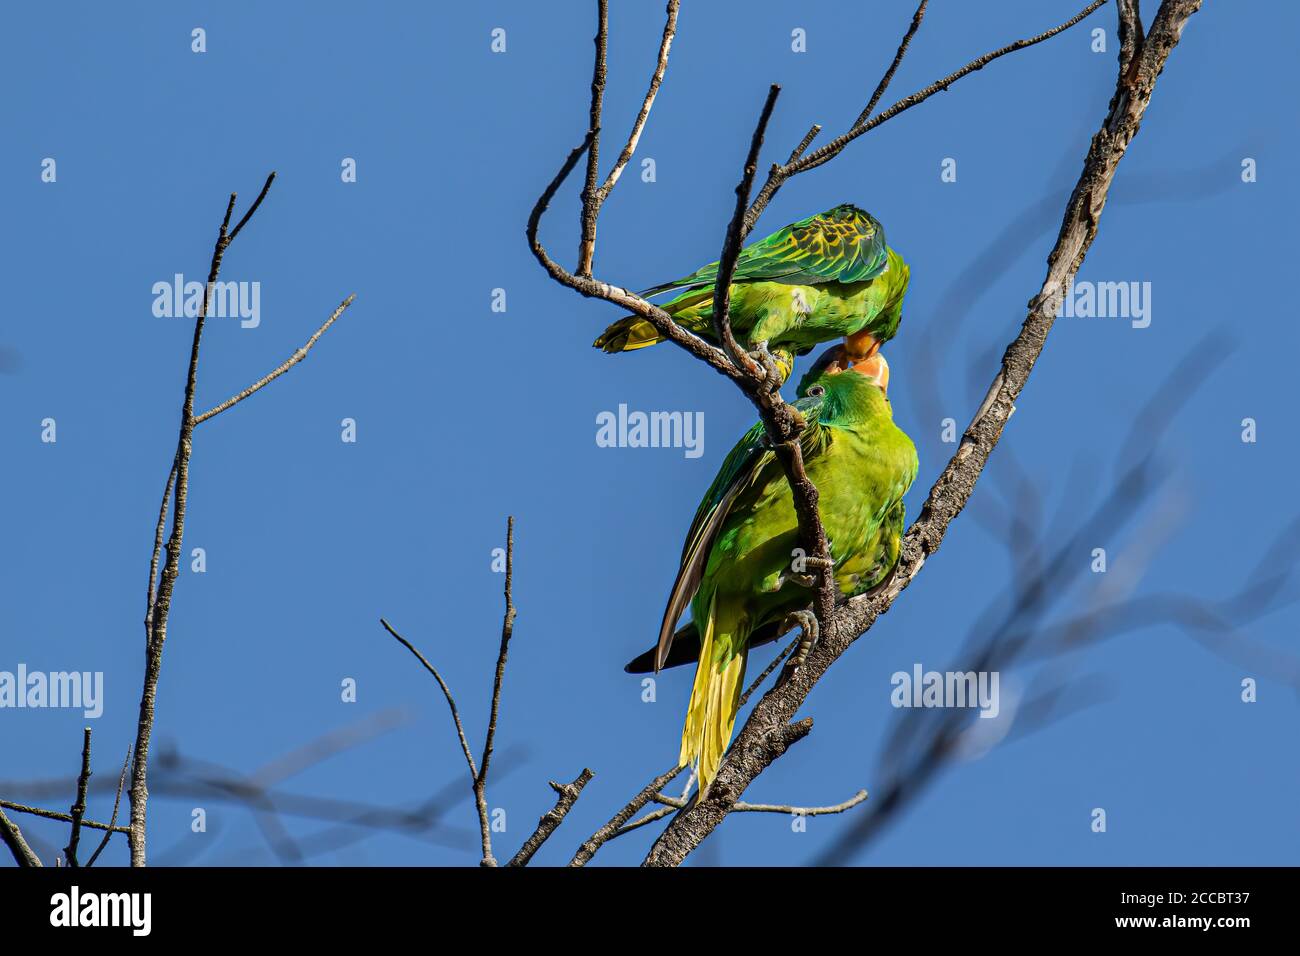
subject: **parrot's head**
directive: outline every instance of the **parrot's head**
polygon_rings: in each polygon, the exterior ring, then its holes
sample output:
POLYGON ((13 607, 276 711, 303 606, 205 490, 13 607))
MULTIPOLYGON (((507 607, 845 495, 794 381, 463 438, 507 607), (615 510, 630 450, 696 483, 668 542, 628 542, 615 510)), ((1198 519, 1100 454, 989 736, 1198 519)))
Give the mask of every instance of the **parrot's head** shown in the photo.
POLYGON ((854 357, 850 351, 842 344, 827 350, 817 361, 801 381, 798 391, 799 395, 805 395, 816 379, 826 375, 835 375, 850 371, 871 379, 880 388, 881 392, 887 394, 890 375, 889 365, 881 352, 877 349, 867 356, 862 358, 854 357))

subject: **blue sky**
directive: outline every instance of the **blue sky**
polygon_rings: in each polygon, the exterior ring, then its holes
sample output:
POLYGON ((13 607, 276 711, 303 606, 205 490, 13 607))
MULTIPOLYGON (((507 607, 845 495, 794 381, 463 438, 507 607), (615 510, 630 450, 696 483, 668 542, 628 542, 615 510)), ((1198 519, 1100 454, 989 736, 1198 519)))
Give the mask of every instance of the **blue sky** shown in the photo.
MULTIPOLYGON (((155 751, 249 775, 321 735, 400 717, 397 725, 282 781, 285 793, 403 808, 461 788, 465 770, 437 687, 377 623, 381 614, 430 656, 456 691, 473 740, 481 739, 500 624, 502 578, 489 567, 509 513, 517 516, 516 625, 489 801, 508 821, 498 847, 512 852, 554 798, 545 781, 597 774, 539 862, 557 863, 675 756, 690 670, 661 674, 654 704, 621 665, 652 643, 695 503, 753 411, 729 384, 670 346, 611 358, 589 343, 618 312, 553 284, 530 257, 522 232, 531 203, 585 130, 593 4, 135 4, 130 18, 99 4, 19 5, 6 10, 0 171, 6 304, 0 326, 0 441, 5 461, 0 587, 0 669, 103 671, 106 708, 93 724, 98 782, 114 779, 135 728, 142 660, 143 593, 157 504, 174 446, 191 324, 152 314, 154 282, 203 278, 228 193, 250 202, 270 169, 280 174, 267 202, 227 256, 223 279, 260 283, 260 325, 210 321, 199 378, 199 406, 213 406, 289 356, 349 292, 357 301, 299 368, 197 432, 185 547, 205 549, 208 569, 179 578, 158 703, 155 751), (704 451, 597 448, 596 415, 619 408, 704 412, 704 451), (207 53, 190 52, 193 28, 206 29, 207 53), (57 421, 57 443, 41 442, 43 419, 57 421), (340 441, 342 419, 357 422, 357 442, 340 441), (495 27, 506 30, 506 53, 488 48, 495 27), (57 161, 57 182, 41 181, 44 158, 57 161), (506 289, 506 312, 491 311, 493 289, 506 289), (345 678, 357 683, 356 703, 339 699, 345 678)), ((1251 2, 1209 4, 1189 25, 1119 173, 1080 281, 1151 283, 1149 327, 1121 318, 1061 318, 968 511, 893 609, 823 680, 804 708, 816 729, 754 784, 750 800, 818 806, 883 787, 881 745, 909 714, 889 705, 893 672, 956 666, 967 631, 1018 575, 1005 532, 1013 517, 1079 534, 1056 615, 1080 614, 1095 592, 1221 599, 1237 593, 1299 507, 1286 490, 1296 465, 1295 326, 1277 280, 1292 273, 1296 135, 1281 71, 1300 12, 1270 4, 1265 32, 1251 2), (1089 528, 1088 514, 1120 492, 1115 477, 1157 438, 1140 410, 1197 344, 1218 354, 1196 392, 1159 417, 1159 455, 1170 476, 1124 529, 1089 528), (1107 549, 1105 581, 1091 570, 1093 548, 1107 549), (1242 419, 1257 421, 1257 442, 1242 442, 1242 419)), ((1215 646, 1160 621, 1039 666, 1003 672, 1003 688, 1090 687, 1085 707, 947 770, 852 861, 867 864, 1275 864, 1295 862, 1300 771, 1292 755, 1297 701, 1286 677, 1300 614, 1291 606, 1247 619, 1215 646), (1258 681, 1258 702, 1241 702, 1246 677, 1258 681), (1093 808, 1106 809, 1107 832, 1091 831, 1093 808)), ((872 210, 912 270, 902 329, 889 348, 895 420, 915 438, 922 463, 909 517, 951 453, 941 421, 968 422, 1040 283, 1063 203, 1114 87, 1114 11, 1106 7, 1075 30, 977 72, 781 190, 758 233, 848 200, 872 210), (1107 52, 1093 53, 1091 29, 1106 30, 1107 52)), ((667 76, 633 166, 604 208, 595 272, 613 283, 642 288, 716 258, 752 126, 769 83, 783 84, 763 162, 783 157, 813 121, 840 132, 862 108, 911 16, 910 3, 685 4, 667 76), (793 29, 806 30, 807 53, 791 52, 793 29)), ((1077 3, 1017 0, 996 4, 934 3, 885 102, 922 87, 981 53, 1069 18, 1077 3)), ((275 864, 258 822, 245 808, 154 790, 149 844, 156 862, 275 864), (193 808, 207 810, 208 832, 191 833, 193 808)), ((83 719, 75 710, 0 710, 0 796, 65 807, 73 792, 31 785, 74 775, 83 719)), ((433 842, 383 831, 333 843, 333 823, 285 815, 285 827, 315 864, 472 864, 472 807, 461 797, 433 842)), ((785 816, 733 816, 693 863, 808 863, 844 835, 863 808, 794 830, 785 816)), ((618 3, 612 15, 605 163, 632 122, 657 50, 662 5, 618 3)), ((577 242, 577 177, 564 187, 542 231, 553 254, 571 265, 577 242)), ((652 830, 611 842, 598 863, 637 863, 652 830)), ((63 829, 22 820, 43 848, 62 847, 63 829)), ((107 817, 112 796, 96 791, 91 814, 107 817)))

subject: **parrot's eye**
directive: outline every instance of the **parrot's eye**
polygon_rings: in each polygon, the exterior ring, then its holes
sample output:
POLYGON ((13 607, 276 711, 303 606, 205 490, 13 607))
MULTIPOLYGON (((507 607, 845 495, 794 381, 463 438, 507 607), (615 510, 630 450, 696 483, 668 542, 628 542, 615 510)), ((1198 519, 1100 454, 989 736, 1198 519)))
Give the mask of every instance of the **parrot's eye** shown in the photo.
POLYGON ((825 387, 818 385, 809 388, 808 395, 811 397, 822 397, 825 393, 825 387))

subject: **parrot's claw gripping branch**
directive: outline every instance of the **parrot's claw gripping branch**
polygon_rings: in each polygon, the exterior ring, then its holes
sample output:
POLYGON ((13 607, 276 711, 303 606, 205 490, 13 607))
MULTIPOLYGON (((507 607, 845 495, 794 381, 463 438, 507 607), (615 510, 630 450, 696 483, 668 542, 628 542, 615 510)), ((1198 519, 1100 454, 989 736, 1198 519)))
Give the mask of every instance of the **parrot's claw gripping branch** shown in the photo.
POLYGON ((833 558, 806 557, 802 561, 802 566, 811 570, 807 572, 790 572, 781 576, 778 587, 789 581, 806 588, 814 588, 823 586, 829 578, 833 581, 833 576, 835 564, 833 558))
POLYGON ((777 393, 786 380, 786 375, 779 366, 776 359, 769 350, 766 342, 759 344, 758 348, 748 353, 748 357, 762 370, 762 379, 756 384, 770 394, 777 393))
POLYGON ((797 672, 807 660, 808 656, 820 641, 821 633, 820 626, 816 616, 810 608, 791 612, 786 617, 782 625, 782 630, 791 630, 798 627, 802 634, 796 649, 787 666, 791 674, 797 672))

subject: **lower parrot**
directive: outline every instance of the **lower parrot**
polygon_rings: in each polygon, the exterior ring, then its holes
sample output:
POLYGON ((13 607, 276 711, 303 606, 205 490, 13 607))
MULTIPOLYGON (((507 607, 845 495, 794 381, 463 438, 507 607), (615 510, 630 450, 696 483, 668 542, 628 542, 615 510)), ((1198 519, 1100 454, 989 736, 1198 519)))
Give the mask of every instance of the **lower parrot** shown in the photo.
MULTIPOLYGON (((804 354, 820 343, 843 337, 848 356, 856 360, 865 359, 897 332, 910 273, 902 257, 887 245, 881 224, 863 209, 844 203, 825 212, 805 218, 741 249, 731 286, 730 317, 737 342, 760 357, 771 357, 783 380, 791 374, 794 354, 804 354)), ((662 306, 682 327, 711 341, 715 340, 711 313, 719 263, 713 262, 680 279, 652 287, 643 293, 646 297, 677 289, 680 293, 662 306)), ((611 325, 593 344, 607 352, 632 351, 663 341, 650 321, 630 315, 611 325)))
MULTIPOLYGON (((702 793, 714 779, 732 733, 742 691, 747 654, 753 640, 771 641, 798 623, 807 634, 816 625, 809 609, 816 576, 795 572, 792 558, 800 542, 791 493, 780 463, 768 445, 762 423, 751 428, 725 459, 693 520, 653 654, 654 669, 699 658, 681 741, 680 763, 696 765, 702 793), (694 622, 678 632, 676 623, 689 603, 694 622), (683 638, 685 653, 672 654, 676 638, 683 638)), ((903 526, 903 497, 917 474, 918 460, 912 440, 894 424, 887 396, 888 365, 879 353, 855 362, 843 345, 829 351, 801 382, 795 407, 808 423, 800 436, 806 471, 818 489, 820 513, 831 548, 834 581, 845 596, 861 593, 884 581, 897 562, 903 526)), ((641 671, 645 655, 628 665, 628 670, 641 671)))

